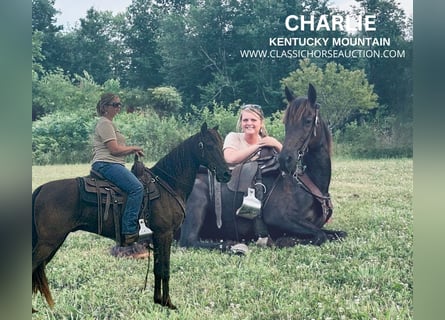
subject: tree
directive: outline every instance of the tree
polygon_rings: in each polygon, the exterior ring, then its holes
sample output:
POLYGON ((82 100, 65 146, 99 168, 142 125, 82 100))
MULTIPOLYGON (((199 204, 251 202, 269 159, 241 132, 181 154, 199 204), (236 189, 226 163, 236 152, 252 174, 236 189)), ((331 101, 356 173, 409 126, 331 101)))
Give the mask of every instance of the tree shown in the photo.
POLYGON ((55 0, 32 0, 32 32, 41 32, 41 36, 39 36, 39 41, 41 41, 41 52, 45 59, 41 61, 42 67, 46 70, 55 70, 58 66, 58 59, 60 52, 59 42, 56 34, 62 30, 62 26, 56 26, 56 14, 59 12, 54 8, 55 0))
POLYGON ((78 74, 82 74, 85 71, 92 75, 95 80, 99 83, 104 83, 106 80, 120 77, 115 73, 116 65, 120 63, 115 59, 124 48, 119 39, 121 35, 118 28, 120 22, 118 18, 114 18, 110 11, 98 12, 92 8, 87 11, 86 19, 80 19, 80 28, 77 32, 77 41, 72 42, 78 46, 78 50, 73 50, 76 54, 74 63, 75 69, 71 68, 70 70, 78 74))
POLYGON ((148 0, 133 0, 132 4, 128 7, 126 16, 127 22, 126 29, 124 32, 124 42, 129 53, 129 63, 126 78, 124 79, 127 85, 133 87, 138 87, 144 89, 162 84, 162 78, 160 71, 162 61, 161 57, 158 53, 156 38, 159 25, 159 16, 161 12, 154 1, 148 0))
POLYGON ((379 97, 379 104, 387 106, 390 114, 397 115, 399 118, 412 119, 412 88, 413 84, 412 67, 412 47, 413 45, 411 36, 412 32, 412 21, 406 18, 404 11, 400 8, 395 0, 356 0, 360 6, 354 10, 356 15, 371 14, 376 14, 376 31, 372 32, 364 32, 361 36, 380 38, 390 38, 391 42, 391 46, 385 49, 403 50, 406 56, 404 58, 394 59, 370 58, 366 60, 366 71, 368 75, 369 82, 375 85, 375 91, 379 97))
POLYGON ((332 129, 342 129, 347 123, 356 118, 359 114, 363 114, 377 107, 377 96, 373 91, 373 86, 368 83, 366 76, 363 70, 347 70, 342 66, 333 62, 326 64, 324 70, 308 60, 300 60, 300 68, 290 73, 288 77, 284 78, 281 82, 283 86, 288 86, 297 95, 305 95, 309 83, 313 84, 317 91, 317 100, 322 106, 323 117, 328 120, 332 129))
POLYGON ((42 47, 43 33, 40 31, 34 31, 32 35, 32 71, 36 73, 37 75, 42 74, 43 74, 44 70, 42 64, 41 65, 42 62, 45 58, 43 54, 42 53, 42 47))
POLYGON ((53 34, 61 30, 63 28, 60 26, 55 26, 56 20, 55 15, 59 12, 54 8, 55 0, 32 0, 32 31, 40 31, 46 34, 53 34))

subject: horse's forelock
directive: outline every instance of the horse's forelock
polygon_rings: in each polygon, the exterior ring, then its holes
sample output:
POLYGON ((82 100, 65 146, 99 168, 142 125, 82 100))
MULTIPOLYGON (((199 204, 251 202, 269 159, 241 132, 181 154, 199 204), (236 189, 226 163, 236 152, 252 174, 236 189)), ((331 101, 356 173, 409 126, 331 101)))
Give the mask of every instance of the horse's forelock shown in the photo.
POLYGON ((283 121, 285 125, 291 125, 294 123, 298 122, 306 111, 309 105, 309 102, 307 98, 297 98, 288 104, 284 114, 283 121))

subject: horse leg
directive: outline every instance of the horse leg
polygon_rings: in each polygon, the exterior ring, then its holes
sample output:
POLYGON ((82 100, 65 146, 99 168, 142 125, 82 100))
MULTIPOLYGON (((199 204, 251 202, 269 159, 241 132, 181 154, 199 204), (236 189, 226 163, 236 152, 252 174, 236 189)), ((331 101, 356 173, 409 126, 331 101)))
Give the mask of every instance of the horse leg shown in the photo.
POLYGON ((176 309, 176 306, 174 306, 169 295, 170 262, 171 246, 173 239, 173 234, 170 230, 170 232, 165 232, 160 234, 155 231, 153 235, 154 255, 154 274, 155 278, 154 297, 154 302, 163 306, 165 306, 171 309, 176 309))
POLYGON ((333 241, 340 240, 343 238, 347 237, 347 232, 343 231, 333 230, 322 229, 322 230, 326 235, 329 241, 333 241))
POLYGON ((304 219, 297 218, 297 215, 289 215, 285 213, 280 213, 276 211, 266 210, 268 211, 263 212, 263 218, 266 224, 270 226, 278 228, 282 230, 291 236, 300 237, 308 240, 301 243, 306 243, 316 245, 320 245, 327 241, 328 237, 324 230, 319 228, 311 222, 304 219))

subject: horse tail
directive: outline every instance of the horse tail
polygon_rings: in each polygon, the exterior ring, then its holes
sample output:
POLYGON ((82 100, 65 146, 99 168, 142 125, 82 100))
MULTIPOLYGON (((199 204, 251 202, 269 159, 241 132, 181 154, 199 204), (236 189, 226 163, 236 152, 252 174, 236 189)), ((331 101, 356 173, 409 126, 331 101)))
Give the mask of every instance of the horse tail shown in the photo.
MULTIPOLYGON (((52 307, 54 306, 54 301, 52 297, 51 293, 49 289, 48 282, 45 272, 45 262, 40 263, 32 273, 32 293, 34 294, 39 291, 45 298, 49 306, 52 307)), ((37 244, 38 240, 38 236, 36 224, 35 219, 35 200, 38 194, 40 193, 42 186, 39 186, 32 194, 32 242, 33 256, 34 254, 34 250, 37 244)))
POLYGON ((38 292, 39 291, 45 298, 49 306, 52 307, 54 306, 54 301, 50 292, 47 279, 45 272, 45 262, 43 262, 33 271, 32 278, 32 293, 34 294, 38 292))

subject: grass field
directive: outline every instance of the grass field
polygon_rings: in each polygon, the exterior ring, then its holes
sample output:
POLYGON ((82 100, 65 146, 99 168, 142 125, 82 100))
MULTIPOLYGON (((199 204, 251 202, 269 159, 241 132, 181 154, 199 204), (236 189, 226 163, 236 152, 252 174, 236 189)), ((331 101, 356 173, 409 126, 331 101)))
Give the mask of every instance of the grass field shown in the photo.
MULTIPOLYGON (((413 184, 413 159, 357 160, 334 159, 332 181, 330 190, 334 205, 333 221, 326 227, 347 231, 349 235, 344 241, 327 243, 319 247, 305 246, 283 249, 263 249, 250 245, 248 255, 244 257, 200 250, 183 250, 173 246, 170 283, 172 300, 178 307, 178 311, 170 311, 152 303, 153 287, 152 260, 147 288, 143 292, 147 261, 114 258, 108 253, 113 241, 83 232, 72 233, 46 269, 56 306, 51 310, 40 295, 34 296, 31 303, 40 312, 33 315, 33 319, 271 319, 413 319, 413 213, 412 206, 413 184)), ((49 180, 87 175, 89 165, 62 166, 33 167, 32 189, 49 180)))

